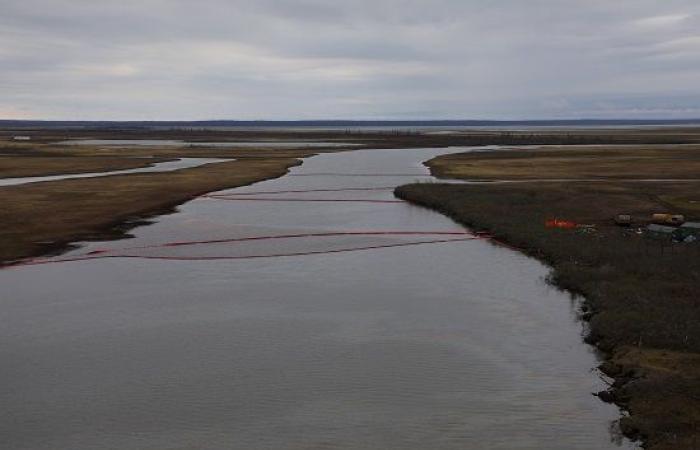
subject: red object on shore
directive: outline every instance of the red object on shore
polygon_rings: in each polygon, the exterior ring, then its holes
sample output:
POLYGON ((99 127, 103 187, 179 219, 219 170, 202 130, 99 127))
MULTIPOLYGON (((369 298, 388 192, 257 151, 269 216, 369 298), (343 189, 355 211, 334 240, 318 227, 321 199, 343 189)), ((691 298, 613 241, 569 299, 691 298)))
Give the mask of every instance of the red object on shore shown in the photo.
POLYGON ((572 229, 577 227, 577 224, 575 222, 557 219, 550 219, 545 222, 545 226, 549 228, 553 228, 572 229))

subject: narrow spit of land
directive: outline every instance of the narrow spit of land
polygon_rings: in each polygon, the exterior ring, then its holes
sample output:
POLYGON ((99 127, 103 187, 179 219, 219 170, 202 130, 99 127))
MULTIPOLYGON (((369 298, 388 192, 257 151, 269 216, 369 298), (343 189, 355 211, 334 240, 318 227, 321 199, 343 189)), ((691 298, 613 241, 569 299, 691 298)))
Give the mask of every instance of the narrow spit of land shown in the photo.
POLYGON ((218 158, 222 159, 275 158, 296 158, 305 157, 324 149, 253 149, 226 147, 211 147, 191 148, 156 145, 152 146, 109 146, 65 145, 44 142, 20 143, 4 140, 0 136, 0 178, 53 176, 58 175, 75 174, 143 168, 156 163, 175 160, 179 158, 218 158))
MULTIPOLYGON (((194 148, 161 146, 146 147, 140 146, 109 147, 91 146, 67 146, 54 142, 46 130, 33 132, 35 140, 28 142, 14 142, 7 136, 0 141, 0 178, 48 176, 112 171, 145 167, 154 163, 189 157, 235 159, 231 161, 169 172, 133 174, 43 182, 25 185, 0 187, 0 266, 20 259, 62 251, 74 241, 126 237, 128 229, 151 217, 173 211, 176 206, 205 193, 249 184, 284 175, 289 168, 300 163, 300 159, 325 150, 284 149, 209 147, 194 148)), ((161 135, 150 133, 148 137, 156 138, 161 135)))
POLYGON ((135 225, 137 221, 156 215, 171 212, 175 206, 205 193, 248 184, 284 175, 289 168, 299 163, 298 158, 250 158, 169 172, 120 175, 97 178, 74 179, 0 188, 0 203, 4 206, 0 211, 0 262, 7 262, 62 249, 71 242, 79 240, 114 238, 123 237, 127 229, 135 225))
POLYGON ((442 212, 477 231, 488 231, 501 241, 549 263, 553 268, 550 279, 555 284, 585 297, 582 314, 588 322, 588 341, 598 346, 608 356, 600 368, 616 380, 609 391, 599 394, 604 400, 614 401, 631 414, 621 420, 625 435, 642 439, 649 450, 697 449, 700 440, 700 244, 675 244, 616 227, 612 219, 616 213, 631 213, 638 227, 644 225, 653 212, 675 212, 684 214, 691 219, 700 220, 700 147, 623 148, 613 147, 529 150, 446 155, 427 162, 434 175, 451 178, 487 180, 491 179, 529 181, 524 183, 458 184, 411 184, 396 189, 398 197, 442 212), (595 232, 546 228, 544 223, 552 217, 595 226, 595 232), (686 179, 682 182, 636 182, 632 179, 686 179), (594 178, 596 182, 534 181, 546 178, 572 180, 594 178))
POLYGON ((88 158, 79 158, 67 156, 45 156, 40 158, 32 156, 0 156, 0 178, 32 177, 114 171, 143 168, 153 164, 168 161, 172 158, 138 158, 110 157, 96 156, 88 158))

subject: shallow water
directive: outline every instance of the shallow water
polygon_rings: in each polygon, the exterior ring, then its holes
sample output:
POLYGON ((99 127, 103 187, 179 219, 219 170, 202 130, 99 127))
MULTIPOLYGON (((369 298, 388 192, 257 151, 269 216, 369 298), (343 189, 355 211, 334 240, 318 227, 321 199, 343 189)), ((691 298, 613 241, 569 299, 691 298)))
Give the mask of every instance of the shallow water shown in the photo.
POLYGON ((286 140, 272 141, 271 140, 261 141, 221 142, 190 142, 179 140, 145 139, 138 140, 98 139, 76 139, 66 141, 58 142, 62 145, 79 145, 102 146, 163 146, 186 147, 247 147, 282 148, 286 149, 293 148, 316 147, 351 147, 363 144, 339 142, 305 141, 290 141, 286 140))
POLYGON ((179 158, 178 160, 155 163, 147 167, 119 170, 73 174, 67 174, 51 176, 29 177, 20 177, 0 179, 0 186, 12 186, 40 182, 61 180, 79 178, 88 178, 138 173, 167 172, 181 169, 197 167, 208 164, 229 161, 233 159, 207 158, 179 158))
POLYGON ((0 431, 5 449, 158 449, 183 448, 222 449, 614 449, 609 427, 620 413, 590 394, 605 387, 594 371, 596 357, 581 340, 581 325, 575 321, 575 302, 543 281, 548 269, 530 258, 480 239, 295 256, 265 257, 310 249, 318 252, 427 241, 431 236, 351 234, 389 231, 464 232, 462 228, 441 215, 404 203, 377 203, 394 200, 390 187, 416 180, 429 180, 421 161, 462 148, 358 151, 314 156, 285 177, 219 193, 225 197, 197 199, 182 206, 179 213, 163 217, 154 225, 134 229, 136 239, 88 244, 62 257, 77 257, 100 249, 102 255, 133 256, 21 267, 0 271, 2 314, 0 330, 0 401, 3 405, 0 431), (191 241, 323 233, 336 235, 195 244, 191 241), (252 257, 258 258, 230 260, 167 260, 139 258, 252 257), (159 246, 176 241, 189 245, 159 246))

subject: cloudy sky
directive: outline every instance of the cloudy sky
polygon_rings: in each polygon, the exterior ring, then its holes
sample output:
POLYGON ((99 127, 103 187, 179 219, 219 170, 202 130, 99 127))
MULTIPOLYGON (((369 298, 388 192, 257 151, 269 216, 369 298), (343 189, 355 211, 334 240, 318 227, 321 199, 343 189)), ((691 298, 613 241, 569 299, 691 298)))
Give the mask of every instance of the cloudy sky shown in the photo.
POLYGON ((0 0, 0 118, 59 119, 404 119, 649 118, 700 118, 700 0, 199 0, 0 0))

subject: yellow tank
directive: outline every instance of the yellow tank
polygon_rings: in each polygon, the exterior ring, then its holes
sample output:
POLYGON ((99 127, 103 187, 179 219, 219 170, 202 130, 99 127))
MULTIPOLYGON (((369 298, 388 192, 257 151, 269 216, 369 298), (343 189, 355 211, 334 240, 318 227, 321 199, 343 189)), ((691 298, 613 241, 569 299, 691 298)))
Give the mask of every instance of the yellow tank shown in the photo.
POLYGON ((685 221, 684 216, 679 214, 658 213, 652 215, 652 222, 656 224, 665 225, 682 225, 685 221))

